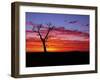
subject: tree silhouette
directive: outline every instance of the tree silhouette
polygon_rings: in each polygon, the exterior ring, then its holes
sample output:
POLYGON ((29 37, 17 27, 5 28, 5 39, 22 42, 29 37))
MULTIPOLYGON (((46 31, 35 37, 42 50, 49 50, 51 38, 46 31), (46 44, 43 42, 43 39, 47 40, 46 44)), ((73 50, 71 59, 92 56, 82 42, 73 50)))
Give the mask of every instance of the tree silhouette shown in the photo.
POLYGON ((45 37, 44 38, 42 33, 41 35, 41 28, 44 26, 41 24, 35 26, 31 21, 31 25, 33 26, 32 29, 33 32, 37 32, 41 40, 43 46, 44 52, 47 52, 46 44, 47 40, 49 37, 49 33, 53 30, 54 26, 53 27, 51 23, 46 24, 47 26, 47 33, 45 33, 45 37))

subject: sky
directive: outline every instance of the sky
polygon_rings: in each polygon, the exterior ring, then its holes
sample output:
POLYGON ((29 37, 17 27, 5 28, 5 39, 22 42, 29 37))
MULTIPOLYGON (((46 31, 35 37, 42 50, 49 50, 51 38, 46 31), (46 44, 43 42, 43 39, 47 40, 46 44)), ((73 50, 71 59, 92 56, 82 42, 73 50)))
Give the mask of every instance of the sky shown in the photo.
MULTIPOLYGON (((87 32, 88 34, 89 30, 89 15, 80 15, 66 14, 58 14, 44 13, 40 13, 26 12, 26 19, 27 17, 26 22, 28 22, 32 21, 33 23, 40 24, 46 24, 50 22, 51 23, 54 25, 59 27, 60 26, 65 27, 67 29, 73 30, 77 30, 85 32, 87 32)), ((27 29, 30 29, 30 27, 27 27, 27 29)))
POLYGON ((46 43, 47 51, 50 52, 59 52, 76 51, 89 51, 89 15, 82 15, 66 14, 58 14, 44 13, 40 13, 26 12, 26 46, 27 52, 43 52, 43 46, 39 36, 37 32, 33 32, 32 29, 33 26, 36 25, 42 24, 43 29, 41 29, 41 33, 43 38, 44 38, 47 32, 48 28, 47 27, 43 27, 48 23, 52 23, 53 27, 54 26, 56 27, 50 32, 49 37, 46 43))

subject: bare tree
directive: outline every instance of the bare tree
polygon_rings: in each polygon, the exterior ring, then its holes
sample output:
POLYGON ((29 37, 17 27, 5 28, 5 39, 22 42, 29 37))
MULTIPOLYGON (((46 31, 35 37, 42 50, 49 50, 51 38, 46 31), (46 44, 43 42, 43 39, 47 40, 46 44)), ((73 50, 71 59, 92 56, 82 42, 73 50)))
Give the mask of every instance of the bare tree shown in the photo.
POLYGON ((32 30, 33 32, 37 32, 41 40, 43 46, 44 52, 47 52, 46 45, 47 39, 49 38, 49 34, 51 30, 52 31, 54 27, 54 25, 53 27, 51 23, 48 23, 47 25, 48 29, 46 34, 44 38, 43 35, 41 33, 41 29, 43 26, 44 25, 40 24, 36 26, 33 26, 35 25, 31 23, 32 27, 33 25, 32 30))

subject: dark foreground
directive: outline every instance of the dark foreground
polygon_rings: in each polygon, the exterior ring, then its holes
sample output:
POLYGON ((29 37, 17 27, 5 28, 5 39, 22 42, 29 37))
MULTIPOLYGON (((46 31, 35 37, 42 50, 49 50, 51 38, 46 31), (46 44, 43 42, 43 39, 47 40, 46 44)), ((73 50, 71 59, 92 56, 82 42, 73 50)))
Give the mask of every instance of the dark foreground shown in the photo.
POLYGON ((50 66, 65 65, 76 65, 85 64, 89 64, 89 52, 78 52, 74 51, 76 52, 67 52, 59 53, 61 52, 55 53, 50 52, 44 53, 45 52, 35 53, 31 53, 27 52, 26 55, 26 67, 33 67, 46 66, 50 66))

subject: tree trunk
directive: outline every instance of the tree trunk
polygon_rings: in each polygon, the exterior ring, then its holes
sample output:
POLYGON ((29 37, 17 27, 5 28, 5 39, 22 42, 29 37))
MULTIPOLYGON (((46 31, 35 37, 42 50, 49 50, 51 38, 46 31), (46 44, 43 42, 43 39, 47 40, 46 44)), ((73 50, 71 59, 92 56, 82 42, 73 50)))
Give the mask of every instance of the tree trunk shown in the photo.
POLYGON ((42 42, 44 50, 44 52, 47 52, 46 48, 46 44, 44 39, 42 42))

